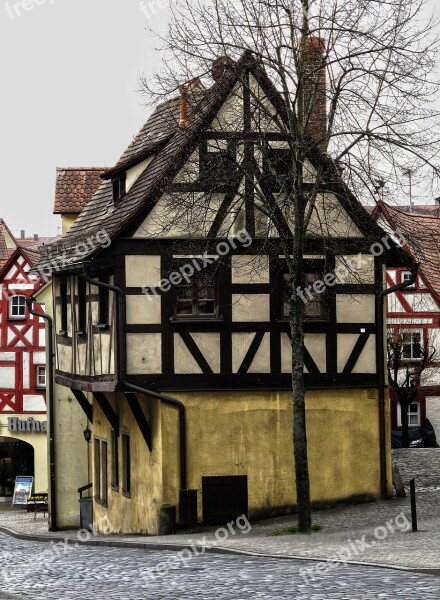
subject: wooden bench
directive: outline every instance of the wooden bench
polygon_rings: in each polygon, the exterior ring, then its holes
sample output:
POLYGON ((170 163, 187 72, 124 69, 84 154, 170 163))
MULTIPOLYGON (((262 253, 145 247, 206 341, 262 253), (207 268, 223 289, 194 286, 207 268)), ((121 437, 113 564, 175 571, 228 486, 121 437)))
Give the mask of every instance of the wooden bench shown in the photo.
POLYGON ((41 493, 37 494, 32 494, 27 500, 27 512, 34 512, 34 520, 36 520, 36 514, 39 512, 43 512, 45 517, 48 510, 48 493, 41 493))

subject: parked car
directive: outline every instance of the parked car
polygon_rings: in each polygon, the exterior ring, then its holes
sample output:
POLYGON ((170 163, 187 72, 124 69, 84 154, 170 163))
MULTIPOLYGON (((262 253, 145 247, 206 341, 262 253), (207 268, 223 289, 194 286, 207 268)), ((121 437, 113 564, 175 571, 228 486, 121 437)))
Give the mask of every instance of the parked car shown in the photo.
MULTIPOLYGON (((430 421, 426 418, 422 426, 418 427, 411 426, 408 431, 409 437, 409 448, 438 448, 440 447, 436 440, 436 437, 434 429, 430 421)), ((391 433, 392 444, 392 448, 402 448, 402 429, 400 426, 399 428, 393 429, 391 433)))

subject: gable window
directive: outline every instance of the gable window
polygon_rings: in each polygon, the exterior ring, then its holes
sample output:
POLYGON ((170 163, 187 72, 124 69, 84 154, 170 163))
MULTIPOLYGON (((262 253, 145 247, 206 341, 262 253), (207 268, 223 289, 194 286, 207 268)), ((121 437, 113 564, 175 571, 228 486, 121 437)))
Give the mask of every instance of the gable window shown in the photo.
POLYGON ((126 176, 125 172, 116 177, 112 179, 113 197, 114 202, 118 201, 125 195, 126 191, 126 176))
POLYGON ((201 272, 193 275, 189 284, 185 281, 176 287, 175 304, 175 317, 180 318, 215 318, 218 314, 218 309, 217 288, 214 274, 205 272, 201 272))
POLYGON ((39 388, 46 388, 46 366, 44 365, 39 365, 37 366, 36 367, 36 387, 39 388))
POLYGON ((125 496, 130 496, 131 486, 131 468, 130 445, 130 439, 128 434, 121 434, 122 456, 122 491, 125 496))
MULTIPOLYGON (((401 282, 403 283, 410 280, 412 276, 412 273, 409 271, 402 271, 401 274, 401 282)), ((412 289, 416 287, 417 280, 417 278, 415 282, 414 282, 409 286, 405 289, 412 289)))
POLYGON ((86 298, 86 282, 84 278, 80 276, 78 279, 78 334, 83 335, 86 333, 86 311, 87 307, 86 298))
POLYGON ((25 319, 26 315, 26 299, 24 295, 14 295, 9 300, 9 318, 17 320, 25 319))
POLYGON ((269 177, 270 184, 273 191, 278 191, 283 188, 289 174, 290 160, 290 153, 289 149, 284 142, 268 142, 268 144, 264 151, 264 156, 263 169, 265 176, 269 177))
MULTIPOLYGON (((328 316, 327 299, 325 291, 320 294, 316 293, 313 289, 313 284, 322 279, 322 274, 318 271, 307 270, 304 274, 304 283, 302 293, 304 305, 304 318, 307 320, 327 320, 328 316)), ((283 270, 282 275, 282 305, 281 316, 285 319, 289 318, 291 287, 291 274, 283 270)))
POLYGON ((409 360, 422 360, 422 353, 423 349, 422 344, 422 332, 416 330, 414 331, 407 331, 402 333, 402 359, 409 360))
POLYGON ((202 180, 215 187, 222 186, 229 184, 236 168, 236 152, 232 145, 227 140, 221 139, 215 139, 211 140, 207 140, 206 152, 200 152, 200 175, 202 180))
MULTIPOLYGON (((413 402, 408 407, 408 426, 421 426, 421 417, 420 402, 413 402)), ((397 409, 397 423, 398 427, 402 427, 401 409, 401 405, 399 401, 397 409)))
POLYGON ((94 442, 94 480, 95 499, 101 503, 106 504, 108 499, 107 486, 107 442, 101 439, 95 437, 94 442))
POLYGON ((60 326, 60 334, 67 335, 68 324, 67 323, 67 279, 63 277, 60 281, 60 321, 61 319, 60 326))

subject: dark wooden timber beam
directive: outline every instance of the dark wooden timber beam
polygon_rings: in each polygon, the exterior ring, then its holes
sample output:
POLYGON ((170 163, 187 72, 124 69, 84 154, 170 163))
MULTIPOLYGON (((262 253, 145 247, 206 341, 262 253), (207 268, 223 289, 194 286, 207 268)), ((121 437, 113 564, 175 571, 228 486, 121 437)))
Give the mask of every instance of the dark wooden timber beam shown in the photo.
POLYGON ((149 449, 150 453, 152 450, 152 441, 151 428, 145 415, 142 409, 135 393, 127 393, 126 391, 125 396, 128 404, 139 428, 149 449))
POLYGON ((119 418, 109 402, 103 392, 93 392, 93 395, 117 436, 119 436, 119 418))
POLYGON ((85 414, 88 420, 93 424, 93 411, 92 404, 88 400, 83 391, 71 388, 70 389, 73 394, 77 400, 85 414))

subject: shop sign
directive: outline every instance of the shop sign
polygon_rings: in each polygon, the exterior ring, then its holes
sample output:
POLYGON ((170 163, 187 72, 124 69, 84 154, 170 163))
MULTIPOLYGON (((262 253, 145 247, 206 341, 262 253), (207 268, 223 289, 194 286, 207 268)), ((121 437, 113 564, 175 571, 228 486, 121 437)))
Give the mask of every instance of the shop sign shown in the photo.
POLYGON ((8 417, 8 432, 47 432, 47 421, 37 421, 30 417, 25 420, 21 420, 15 417, 8 417))

